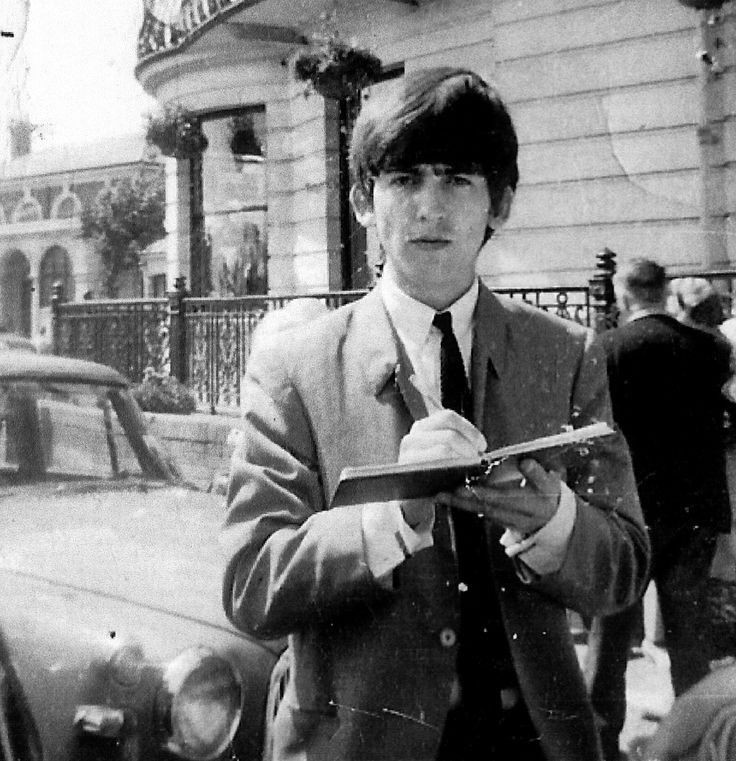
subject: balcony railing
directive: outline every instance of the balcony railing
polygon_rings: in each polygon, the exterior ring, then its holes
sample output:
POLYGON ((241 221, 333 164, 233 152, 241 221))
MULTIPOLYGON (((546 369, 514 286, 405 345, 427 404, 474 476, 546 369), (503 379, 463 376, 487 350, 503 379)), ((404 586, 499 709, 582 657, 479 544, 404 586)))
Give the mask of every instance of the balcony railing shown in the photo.
POLYGON ((181 0, 178 12, 163 18, 156 13, 161 4, 159 0, 144 0, 144 16, 138 37, 137 54, 139 63, 152 55, 176 49, 190 40, 216 19, 235 10, 238 6, 246 4, 249 0, 181 0))

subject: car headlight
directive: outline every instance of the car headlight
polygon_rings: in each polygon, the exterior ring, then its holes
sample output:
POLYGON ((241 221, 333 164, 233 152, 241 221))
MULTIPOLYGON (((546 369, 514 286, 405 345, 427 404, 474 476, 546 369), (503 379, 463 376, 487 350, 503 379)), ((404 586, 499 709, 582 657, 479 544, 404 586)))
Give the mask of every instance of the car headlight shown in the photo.
POLYGON ((207 648, 199 647, 184 651, 167 665, 163 675, 163 680, 156 699, 158 725, 163 734, 163 746, 169 751, 192 761, 207 761, 215 758, 224 751, 233 738, 240 720, 242 705, 241 685, 238 675, 230 663, 207 648))

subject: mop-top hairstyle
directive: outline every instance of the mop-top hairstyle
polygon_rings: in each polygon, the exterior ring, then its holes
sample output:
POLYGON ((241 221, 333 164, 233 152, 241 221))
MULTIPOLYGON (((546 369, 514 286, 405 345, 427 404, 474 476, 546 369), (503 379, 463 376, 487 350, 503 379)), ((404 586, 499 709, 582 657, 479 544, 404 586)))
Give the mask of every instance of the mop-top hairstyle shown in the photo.
POLYGON ((493 206, 496 210, 506 187, 515 190, 518 180, 517 154, 518 142, 513 123, 496 89, 470 70, 446 67, 419 70, 411 73, 365 102, 354 127, 350 155, 350 161, 354 179, 371 198, 374 179, 383 171, 402 171, 419 164, 445 164, 458 171, 478 173, 486 177, 493 206))

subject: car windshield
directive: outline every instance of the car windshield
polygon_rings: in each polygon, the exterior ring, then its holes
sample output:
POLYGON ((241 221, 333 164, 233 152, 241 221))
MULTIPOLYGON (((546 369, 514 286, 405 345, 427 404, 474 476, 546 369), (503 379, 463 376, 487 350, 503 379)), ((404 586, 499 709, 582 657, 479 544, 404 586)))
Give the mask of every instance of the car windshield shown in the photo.
POLYGON ((152 438, 146 435, 139 410, 127 391, 123 388, 87 383, 58 382, 50 380, 0 382, 0 475, 7 481, 63 480, 68 479, 112 480, 140 476, 169 478, 173 472, 152 438))

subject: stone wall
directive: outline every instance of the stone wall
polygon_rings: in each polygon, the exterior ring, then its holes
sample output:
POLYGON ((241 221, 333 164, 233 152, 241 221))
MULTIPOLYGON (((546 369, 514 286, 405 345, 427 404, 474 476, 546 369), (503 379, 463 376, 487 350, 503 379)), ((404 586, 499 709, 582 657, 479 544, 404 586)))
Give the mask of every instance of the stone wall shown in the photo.
POLYGON ((209 415, 203 414, 181 415, 154 413, 144 413, 150 432, 169 450, 183 470, 185 477, 203 488, 212 488, 223 491, 229 469, 230 459, 237 437, 238 417, 229 415, 209 415))

